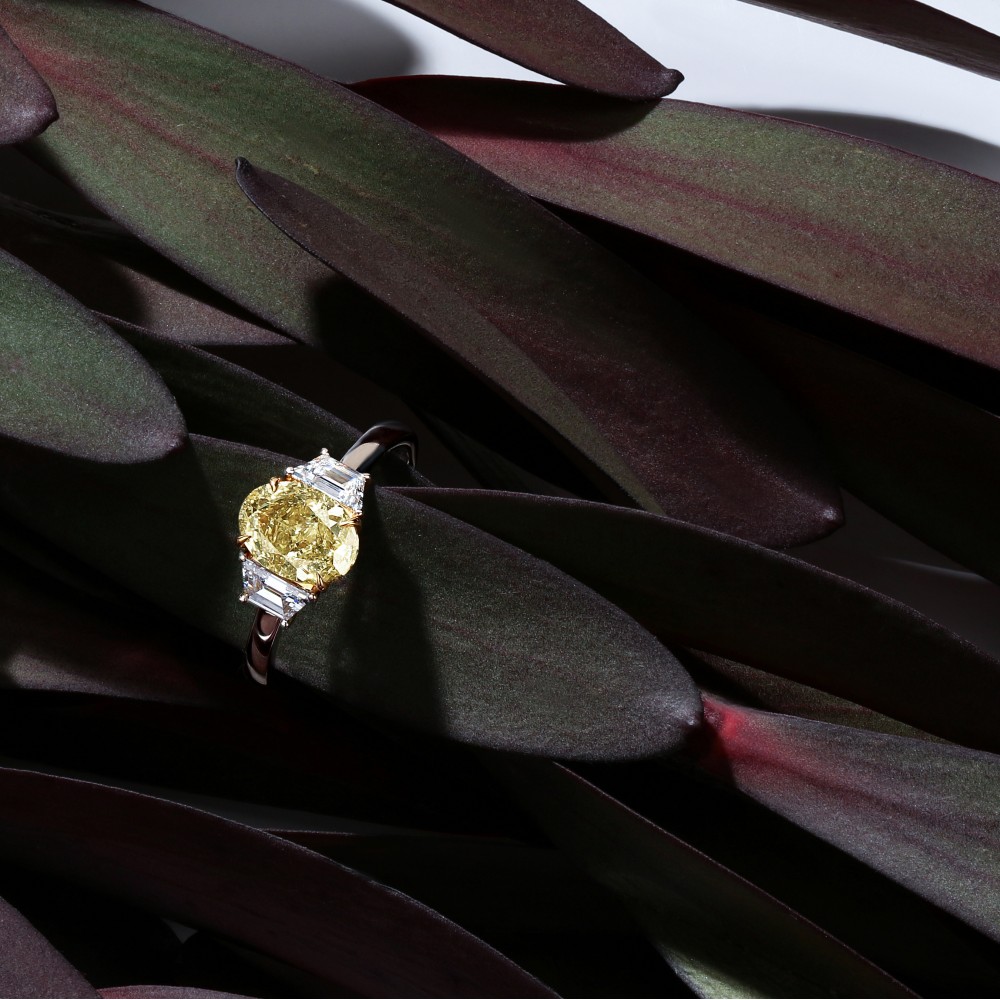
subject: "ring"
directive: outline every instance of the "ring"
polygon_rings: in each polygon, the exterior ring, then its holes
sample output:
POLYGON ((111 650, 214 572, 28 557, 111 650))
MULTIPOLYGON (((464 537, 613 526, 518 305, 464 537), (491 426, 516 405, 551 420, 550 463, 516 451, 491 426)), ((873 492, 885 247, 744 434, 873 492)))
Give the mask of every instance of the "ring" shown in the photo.
POLYGON ((360 524, 368 469, 389 452, 396 452, 410 468, 416 465, 417 447, 415 434, 400 423, 388 422, 373 426, 337 461, 324 448, 320 455, 305 464, 287 468, 285 474, 252 491, 243 502, 238 518, 243 591, 238 599, 258 608, 246 645, 246 666, 250 678, 265 686, 278 634, 293 617, 323 591, 348 573, 358 556, 360 524))

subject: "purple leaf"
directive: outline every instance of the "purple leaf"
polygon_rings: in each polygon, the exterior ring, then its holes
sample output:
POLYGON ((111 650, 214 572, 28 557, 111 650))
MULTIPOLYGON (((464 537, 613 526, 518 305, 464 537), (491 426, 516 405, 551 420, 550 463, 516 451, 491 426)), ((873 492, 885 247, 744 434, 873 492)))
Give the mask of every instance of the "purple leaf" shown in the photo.
MULTIPOLYGON (((838 523, 840 499, 805 426, 752 368, 613 256, 444 144, 352 92, 262 54, 135 3, 86 0, 55 6, 39 0, 4 0, 0 7, 8 31, 54 89, 62 116, 33 146, 38 157, 55 165, 103 211, 231 299, 296 337, 326 345, 349 365, 358 354, 391 353, 393 341, 378 330, 345 322, 343 296, 370 301, 298 248, 251 208, 233 181, 231 163, 239 155, 298 184, 352 218, 386 256, 404 250, 410 295, 429 274, 454 304, 471 291, 477 296, 462 312, 472 321, 468 344, 449 337, 431 352, 447 364, 463 345, 462 359, 565 451, 608 497, 675 512, 779 546, 823 535, 838 523)), ((444 406, 431 386, 415 404, 444 406)), ((395 321, 397 338, 421 339, 395 321)))
POLYGON ((32 447, 98 462, 127 464, 155 460, 179 448, 185 440, 185 426, 173 399, 155 372, 142 357, 62 290, 13 257, 0 250, 0 317, 5 331, 0 346, 0 370, 5 378, 0 400, 0 435, 32 447))
POLYGON ((684 78, 678 71, 665 68, 578 0, 505 0, 501 3, 477 3, 466 0, 388 0, 394 4, 486 49, 558 81, 619 98, 642 100, 660 97, 672 92, 684 78))
POLYGON ((7 997, 95 998, 100 995, 84 978, 20 913, 4 900, 0 900, 0 933, 3 939, 3 948, 0 954, 0 995, 7 997))
POLYGON ((227 998, 240 998, 245 995, 188 987, 145 985, 110 987, 101 989, 98 994, 106 1000, 202 1000, 202 998, 219 998, 223 1000, 227 998))
POLYGON ((0 145, 10 145, 27 141, 43 132, 58 116, 55 100, 47 84, 24 57, 4 30, 0 27, 0 145))
POLYGON ((425 907, 313 853, 265 833, 193 809, 146 796, 76 780, 0 768, 0 790, 6 807, 0 822, 0 852, 6 858, 68 877, 195 927, 204 927, 366 996, 548 996, 552 993, 482 942, 425 907))
POLYGON ((856 583, 799 560, 722 534, 652 514, 581 501, 487 491, 412 488, 399 491, 452 514, 558 566, 622 607, 666 641, 726 656, 849 699, 933 734, 987 750, 1000 751, 1000 736, 992 720, 1000 708, 1000 661, 912 609, 856 583))
POLYGON ((990 890, 1000 863, 1000 830, 996 818, 1000 809, 1000 761, 996 756, 946 744, 916 740, 767 713, 707 700, 706 708, 715 736, 699 759, 701 765, 748 796, 875 869, 996 940, 1000 937, 1000 895, 990 890))
POLYGON ((546 202, 610 222, 882 326, 995 370, 1000 368, 997 328, 1000 206, 1000 184, 871 141, 789 121, 680 101, 661 102, 640 118, 611 104, 548 85, 454 77, 366 82, 355 89, 437 135, 526 192, 546 202))
MULTIPOLYGON (((701 703, 692 681, 660 643, 620 610, 560 571, 489 535, 389 490, 376 487, 366 497, 361 557, 340 592, 327 595, 298 617, 276 650, 276 665, 310 686, 382 719, 487 748, 581 759, 624 760, 664 753, 684 743, 698 724, 701 703), (503 612, 498 613, 497 593, 504 594, 503 612)), ((5 502, 16 518, 118 582, 193 625, 243 650, 253 618, 252 609, 235 600, 242 590, 235 538, 237 513, 246 495, 295 460, 228 442, 192 436, 191 447, 162 463, 124 472, 89 467, 72 506, 52 487, 66 475, 56 462, 14 479, 5 502), (199 582, 195 599, 189 589, 192 578, 199 582)))
POLYGON ((996 79, 1000 79, 1000 38, 985 30, 917 0, 864 0, 863 4, 852 0, 743 0, 755 5, 796 15, 813 21, 879 41, 996 79))
POLYGON ((550 762, 498 760, 494 766, 550 837, 623 901, 666 960, 698 996, 911 996, 908 990, 832 937, 763 892, 621 804, 567 768, 550 762))
POLYGON ((103 318, 142 326, 167 339, 207 346, 221 344, 268 345, 289 344, 288 338, 262 326, 222 296, 108 221, 59 213, 0 195, 0 247, 41 273, 103 318))
MULTIPOLYGON (((799 530, 824 533, 836 523, 838 499, 824 489, 821 476, 798 432, 782 433, 779 409, 744 391, 756 376, 734 359, 699 346, 690 337, 670 336, 670 318, 642 282, 608 266, 602 277, 604 298, 619 312, 579 323, 570 315, 554 319, 544 299, 525 290, 512 295, 485 276, 467 283, 455 267, 428 268, 405 244, 391 241, 304 188, 241 160, 237 167, 238 182, 254 203, 293 239, 423 329, 503 393, 542 416, 574 448, 621 483, 632 479, 608 443, 636 469, 653 495, 642 502, 649 507, 665 501, 674 515, 772 544, 787 543, 799 530), (753 446, 749 427, 766 428, 766 437, 787 438, 778 455, 753 446), (806 527, 801 517, 819 500, 823 513, 806 527), (805 465, 795 468, 784 444, 791 444, 805 465), (539 391, 549 405, 539 409, 539 391)), ((570 253, 573 241, 565 240, 564 252, 570 253)))
POLYGON ((1000 542, 996 530, 996 498, 1000 493, 1000 467, 988 457, 1000 454, 1000 417, 875 361, 732 303, 719 317, 736 338, 788 391, 798 406, 818 428, 847 489, 925 542, 993 581, 1000 583, 1000 542))

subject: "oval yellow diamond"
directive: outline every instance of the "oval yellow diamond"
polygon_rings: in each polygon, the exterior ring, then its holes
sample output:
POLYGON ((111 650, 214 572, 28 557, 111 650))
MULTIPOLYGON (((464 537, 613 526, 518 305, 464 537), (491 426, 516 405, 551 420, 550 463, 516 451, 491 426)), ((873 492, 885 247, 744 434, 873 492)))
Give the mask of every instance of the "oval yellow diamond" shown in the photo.
POLYGON ((321 589, 348 572, 356 560, 359 544, 356 513, 320 491, 296 480, 284 480, 257 488, 247 496, 239 512, 239 533, 251 558, 269 571, 304 588, 321 589))

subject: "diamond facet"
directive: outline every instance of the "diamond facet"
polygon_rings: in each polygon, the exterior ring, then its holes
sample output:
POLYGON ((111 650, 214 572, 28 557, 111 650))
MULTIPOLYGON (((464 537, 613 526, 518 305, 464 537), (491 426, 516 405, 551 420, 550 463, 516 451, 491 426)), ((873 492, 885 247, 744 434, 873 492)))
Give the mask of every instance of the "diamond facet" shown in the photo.
POLYGON ((246 552, 259 566, 282 579, 306 590, 321 590, 350 570, 358 554, 359 539, 356 527, 360 513, 321 490, 296 479, 276 481, 258 488, 247 496, 239 512, 239 535, 246 538, 242 545, 246 552))
POLYGON ((242 564, 243 576, 243 595, 248 602, 280 618, 285 624, 303 607, 314 599, 311 593, 274 575, 252 560, 245 558, 242 564))
POLYGON ((362 509, 364 490, 368 475, 349 468, 330 456, 325 450, 321 454, 306 464, 287 469, 288 474, 302 482, 319 490, 338 502, 360 514, 362 509))

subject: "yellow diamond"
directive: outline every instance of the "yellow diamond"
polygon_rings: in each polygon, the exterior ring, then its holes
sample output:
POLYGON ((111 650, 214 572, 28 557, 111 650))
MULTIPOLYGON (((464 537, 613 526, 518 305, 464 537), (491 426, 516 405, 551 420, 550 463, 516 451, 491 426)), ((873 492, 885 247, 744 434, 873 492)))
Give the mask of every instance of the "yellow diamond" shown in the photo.
POLYGON ((321 492, 294 479, 263 486, 248 494, 239 512, 239 535, 245 538, 244 547, 252 559, 271 572, 304 588, 321 589, 350 570, 358 554, 359 540, 356 528, 358 514, 321 492))

